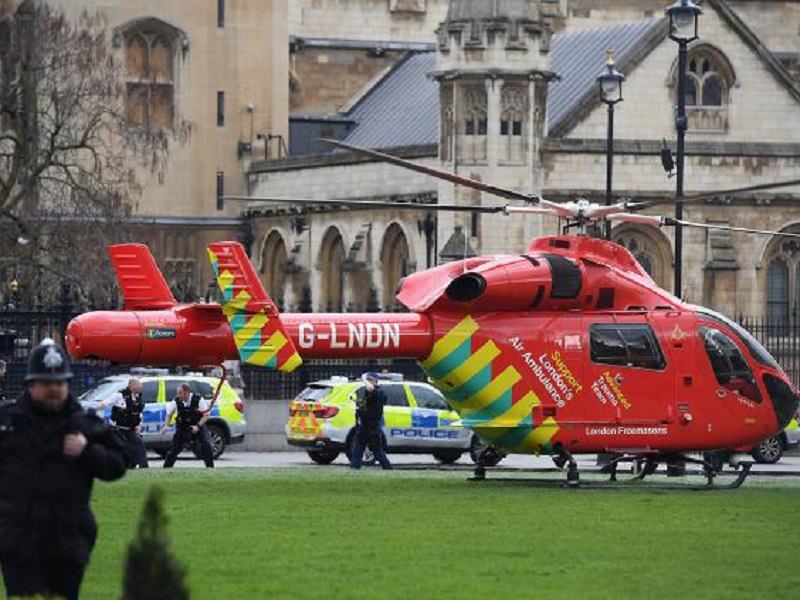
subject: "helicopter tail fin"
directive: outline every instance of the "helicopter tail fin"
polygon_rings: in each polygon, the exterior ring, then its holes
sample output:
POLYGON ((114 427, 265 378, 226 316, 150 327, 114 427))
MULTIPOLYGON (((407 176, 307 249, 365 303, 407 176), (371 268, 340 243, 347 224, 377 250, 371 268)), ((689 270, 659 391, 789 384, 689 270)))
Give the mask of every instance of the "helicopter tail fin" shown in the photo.
POLYGON ((292 341, 283 328, 277 307, 267 294, 243 247, 238 242, 215 242, 208 246, 209 257, 216 281, 223 296, 222 310, 230 325, 241 360, 248 364, 290 372, 303 363, 292 341))
POLYGON ((176 301, 156 263, 148 247, 143 244, 119 244, 108 246, 109 256, 116 275, 117 280, 122 290, 125 310, 157 310, 166 309, 176 305, 176 301))

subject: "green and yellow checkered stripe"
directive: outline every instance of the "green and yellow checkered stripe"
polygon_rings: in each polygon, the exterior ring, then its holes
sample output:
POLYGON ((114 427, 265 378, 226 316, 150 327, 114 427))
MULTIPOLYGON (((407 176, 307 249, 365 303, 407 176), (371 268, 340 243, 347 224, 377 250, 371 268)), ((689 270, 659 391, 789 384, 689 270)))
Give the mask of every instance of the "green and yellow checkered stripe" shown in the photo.
POLYGON ((421 365, 433 382, 447 397, 453 408, 461 415, 463 424, 472 428, 488 442, 508 451, 530 453, 549 452, 549 442, 559 429, 556 419, 549 418, 537 425, 532 420, 532 410, 541 403, 534 391, 526 388, 520 373, 509 361, 499 346, 492 340, 481 340, 478 323, 468 315, 436 342, 430 355, 421 365))

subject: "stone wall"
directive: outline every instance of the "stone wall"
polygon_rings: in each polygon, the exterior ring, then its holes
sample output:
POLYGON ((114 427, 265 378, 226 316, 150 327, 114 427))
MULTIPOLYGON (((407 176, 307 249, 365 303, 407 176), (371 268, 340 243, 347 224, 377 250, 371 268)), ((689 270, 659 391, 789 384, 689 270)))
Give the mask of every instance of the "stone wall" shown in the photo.
MULTIPOLYGON (((293 212, 285 210, 269 211, 254 221, 256 269, 262 272, 260 249, 273 230, 280 234, 287 248, 295 248, 294 264, 297 268, 289 275, 284 292, 284 304, 288 310, 297 310, 305 285, 311 288, 313 310, 326 311, 321 299, 324 275, 323 242, 332 231, 339 234, 348 253, 355 249, 353 256, 358 264, 344 275, 344 306, 352 305, 356 310, 364 310, 369 299, 369 287, 374 286, 379 304, 385 308, 387 298, 393 298, 394 281, 386 284, 381 256, 386 243, 385 234, 393 224, 400 227, 408 244, 409 264, 414 270, 427 268, 426 239, 418 224, 427 217, 425 210, 369 210, 331 211, 323 210, 306 213, 302 232, 293 228, 293 212)), ((421 197, 435 199, 436 183, 429 178, 384 163, 357 161, 328 165, 324 163, 335 162, 336 157, 320 157, 321 164, 284 170, 268 163, 270 169, 254 172, 251 176, 252 196, 265 195, 290 198, 349 199, 359 200, 387 199, 400 194, 405 201, 421 197)), ((424 158, 420 161, 433 166, 434 158, 424 158)), ((251 210, 259 205, 251 203, 251 210)), ((297 167, 297 161, 288 161, 297 167)))
POLYGON ((447 15, 447 0, 344 0, 292 0, 289 4, 289 30, 291 35, 304 37, 415 42, 435 42, 434 31, 447 15))
POLYGON ((300 48, 291 54, 292 82, 290 109, 293 114, 329 115, 337 113, 349 106, 381 75, 385 73, 404 54, 399 51, 381 52, 379 56, 367 49, 325 48, 300 48))
MULTIPOLYGON (((156 17, 185 32, 188 48, 179 51, 176 66, 175 108, 178 121, 184 123, 190 132, 184 143, 172 142, 165 180, 161 183, 146 170, 140 172, 147 185, 138 202, 137 213, 181 216, 198 215, 238 214, 238 206, 231 206, 222 214, 216 209, 216 171, 225 172, 225 192, 231 194, 244 193, 246 163, 237 157, 237 141, 251 141, 251 132, 288 135, 288 54, 287 3, 275 0, 240 0, 226 2, 225 27, 218 27, 216 1, 168 2, 161 0, 50 0, 74 16, 85 10, 102 12, 107 19, 109 31, 143 17, 156 17), (225 125, 217 126, 217 91, 225 92, 225 125)), ((113 48, 124 60, 124 46, 113 48)))
MULTIPOLYGON (((721 51, 731 64, 736 75, 728 106, 728 128, 726 132, 713 132, 689 131, 687 140, 761 142, 793 142, 800 139, 800 103, 787 91, 759 58, 727 24, 713 10, 707 10, 703 17, 702 39, 696 44, 706 43, 721 51)), ((617 108, 615 115, 615 139, 663 139, 671 140, 675 138, 674 115, 675 92, 672 81, 678 53, 676 44, 667 40, 658 47, 630 74, 623 87, 624 100, 617 108)), ((568 138, 605 139, 607 128, 607 113, 605 105, 599 104, 588 117, 567 134, 568 138)))
POLYGON ((232 450, 240 450, 259 452, 271 452, 297 450, 286 442, 285 426, 289 417, 289 403, 284 401, 258 400, 245 403, 245 415, 247 426, 244 444, 240 446, 231 446, 232 450))

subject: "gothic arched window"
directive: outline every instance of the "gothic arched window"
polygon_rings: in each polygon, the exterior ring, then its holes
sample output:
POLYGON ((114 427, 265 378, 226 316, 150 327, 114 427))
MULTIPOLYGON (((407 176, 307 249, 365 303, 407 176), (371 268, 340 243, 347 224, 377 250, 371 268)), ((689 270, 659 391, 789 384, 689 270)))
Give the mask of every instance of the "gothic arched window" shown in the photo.
POLYGON ((267 237, 263 245, 261 274, 267 291, 280 309, 284 309, 286 276, 288 258, 287 247, 282 236, 279 231, 273 230, 267 237))
MULTIPOLYGON (((786 327, 792 322, 800 323, 800 243, 793 239, 779 238, 774 238, 767 247, 764 256, 764 263, 766 267, 766 279, 765 283, 766 299, 766 316, 771 325, 781 328, 786 327)), ((796 226, 788 229, 791 234, 800 232, 796 226)))
POLYGON ((132 21, 115 29, 114 36, 114 44, 122 47, 124 54, 124 78, 126 86, 126 113, 128 121, 132 124, 148 127, 173 127, 176 109, 175 104, 179 50, 186 52, 188 48, 188 40, 182 31, 156 18, 146 18, 132 21))
POLYGON ((487 160, 487 94, 484 85, 471 85, 462 88, 458 105, 460 114, 459 125, 458 157, 460 162, 469 164, 482 163, 487 160))
POLYGON ((383 306, 385 310, 391 311, 399 309, 395 296, 399 281, 412 271, 408 241, 402 229, 397 223, 393 223, 387 230, 384 236, 381 252, 381 260, 383 276, 383 306))
POLYGON ((789 319, 790 296, 789 293, 789 269, 787 263, 781 258, 775 257, 770 262, 767 271, 767 318, 770 325, 781 327, 788 325, 789 319))
POLYGON ((620 226, 615 229, 612 236, 614 241, 628 250, 634 257, 640 265, 661 288, 667 288, 671 274, 671 257, 668 240, 658 232, 652 232, 636 225, 626 224, 620 226))
MULTIPOLYGON (((690 50, 687 66, 686 95, 687 115, 692 130, 723 132, 728 129, 728 107, 730 91, 735 82, 735 74, 729 61, 719 50, 707 45, 700 45, 690 50)), ((674 75, 674 81, 677 81, 677 69, 674 75)))
POLYGON ((320 310, 324 312, 341 312, 344 308, 344 273, 343 264, 346 257, 346 251, 342 235, 336 227, 330 226, 324 235, 321 247, 319 261, 319 268, 321 272, 322 294, 320 310))
POLYGON ((526 156, 527 127, 528 99, 528 94, 525 88, 509 86, 505 86, 502 91, 501 97, 500 146, 501 150, 500 155, 501 160, 513 163, 525 162, 526 156))

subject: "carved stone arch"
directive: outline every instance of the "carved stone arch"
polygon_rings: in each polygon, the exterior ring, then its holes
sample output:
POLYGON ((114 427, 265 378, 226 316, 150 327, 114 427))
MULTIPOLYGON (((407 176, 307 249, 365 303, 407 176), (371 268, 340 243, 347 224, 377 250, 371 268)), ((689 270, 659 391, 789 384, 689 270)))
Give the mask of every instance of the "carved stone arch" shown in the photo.
POLYGON ((341 231, 336 225, 331 225, 326 230, 322 238, 317 263, 317 267, 321 274, 320 307, 323 311, 340 312, 344 311, 345 291, 345 275, 343 264, 347 256, 347 248, 341 231))
MULTIPOLYGON (((717 71, 725 80, 729 87, 738 87, 739 83, 737 75, 732 63, 721 49, 707 42, 702 42, 691 45, 689 49, 687 64, 691 62, 693 58, 702 55, 708 56, 714 62, 717 67, 717 71)), ((667 77, 666 86, 672 88, 676 88, 677 81, 678 59, 676 58, 672 63, 667 77)))
POLYGON ((285 306, 286 294, 286 280, 289 249, 282 233, 275 227, 265 237, 261 248, 260 259, 261 265, 259 270, 261 278, 267 292, 280 309, 285 306))
MULTIPOLYGON (((790 318, 796 320, 800 318, 800 242, 793 238, 774 236, 765 243, 758 263, 761 268, 758 278, 763 300, 766 307, 766 316, 773 325, 787 326, 790 318)), ((792 222, 779 229, 783 233, 800 233, 800 223, 792 222)))
POLYGON ((133 18, 115 27, 112 31, 112 45, 116 48, 121 48, 124 44, 125 36, 131 32, 140 31, 150 31, 164 35, 168 39, 173 39, 178 41, 178 46, 184 54, 188 52, 190 44, 188 35, 180 28, 162 19, 151 16, 133 18))
POLYGON ((160 19, 153 17, 144 17, 131 20, 115 28, 112 35, 113 45, 123 48, 125 56, 125 96, 126 116, 129 123, 136 126, 172 128, 175 124, 178 104, 178 96, 181 62, 178 57, 188 52, 188 38, 182 30, 160 19))
MULTIPOLYGON (((690 129, 697 131, 724 133, 729 129, 728 109, 731 97, 731 89, 737 85, 736 73, 730 61, 722 51, 708 43, 700 43, 692 46, 689 51, 686 78, 686 109, 690 129)), ((674 61, 669 74, 668 85, 672 90, 673 99, 677 103, 677 61, 674 61)))
POLYGON ((628 249, 656 283, 656 285, 668 290, 671 278, 673 261, 671 244, 668 238, 660 231, 654 228, 630 223, 625 223, 615 227, 612 231, 612 240, 628 249))
MULTIPOLYGON (((759 248, 756 254, 757 259, 754 267, 759 270, 765 267, 768 260, 774 253, 776 246, 779 246, 781 241, 786 239, 777 236, 769 237, 765 236, 759 240, 759 248)), ((787 223, 780 228, 777 232, 786 233, 800 233, 800 220, 795 220, 787 223)))
POLYGON ((382 304, 384 308, 389 309, 395 306, 395 293, 400 280, 415 270, 416 266, 413 260, 412 246, 403 226, 395 220, 389 226, 384 233, 380 248, 380 260, 382 269, 382 287, 383 291, 382 304))

